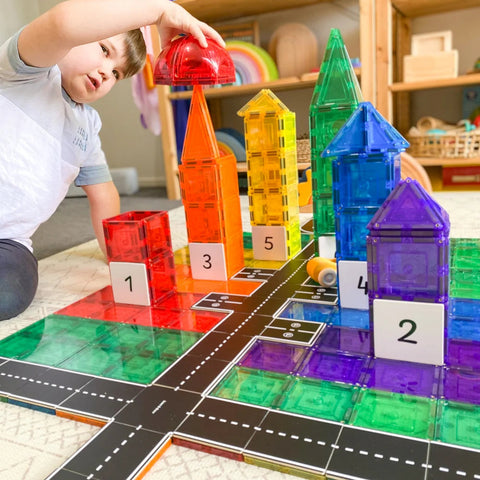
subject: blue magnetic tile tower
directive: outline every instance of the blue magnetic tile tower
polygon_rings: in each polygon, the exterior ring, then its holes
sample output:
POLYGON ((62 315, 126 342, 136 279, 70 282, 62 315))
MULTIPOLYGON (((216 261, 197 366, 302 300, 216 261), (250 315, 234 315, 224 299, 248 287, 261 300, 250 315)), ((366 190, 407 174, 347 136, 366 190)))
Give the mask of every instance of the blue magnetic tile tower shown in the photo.
POLYGON ((379 299, 401 300, 444 304, 446 310, 448 303, 449 266, 449 234, 450 226, 448 214, 439 204, 435 202, 417 181, 409 178, 400 182, 368 224, 370 233, 367 239, 369 302, 379 299))
POLYGON ((367 224, 400 180, 400 153, 408 147, 408 143, 378 112, 370 102, 362 102, 323 152, 322 157, 327 158, 334 157, 332 165, 332 180, 336 241, 336 260, 345 260, 366 261, 366 248, 367 224))

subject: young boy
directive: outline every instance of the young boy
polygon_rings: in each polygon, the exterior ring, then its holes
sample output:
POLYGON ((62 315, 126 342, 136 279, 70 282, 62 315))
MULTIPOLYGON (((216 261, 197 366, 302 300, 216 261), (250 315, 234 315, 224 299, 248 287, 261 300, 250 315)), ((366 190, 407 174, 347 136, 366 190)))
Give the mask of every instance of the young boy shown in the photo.
POLYGON ((178 5, 166 0, 71 0, 59 4, 29 24, 0 47, 0 320, 11 318, 25 310, 33 300, 38 282, 37 261, 33 255, 30 237, 41 223, 50 217, 64 197, 72 180, 84 189, 89 200, 93 227, 101 248, 106 252, 101 219, 119 214, 119 195, 111 179, 98 135, 101 125, 98 114, 88 104, 106 95, 119 80, 133 75, 142 67, 145 59, 145 45, 138 27, 154 24, 158 27, 163 47, 179 33, 192 33, 205 48, 207 36, 224 45, 218 33, 206 24, 197 20, 178 5))

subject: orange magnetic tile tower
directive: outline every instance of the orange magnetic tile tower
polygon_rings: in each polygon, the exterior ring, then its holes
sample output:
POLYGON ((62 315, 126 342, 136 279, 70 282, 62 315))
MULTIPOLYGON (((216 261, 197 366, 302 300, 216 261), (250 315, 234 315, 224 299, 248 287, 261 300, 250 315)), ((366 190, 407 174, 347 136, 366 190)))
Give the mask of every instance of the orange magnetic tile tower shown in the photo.
POLYGON ((182 156, 182 163, 179 167, 181 192, 185 211, 190 254, 190 260, 193 278, 217 280, 227 280, 244 266, 243 237, 236 160, 233 155, 221 156, 218 147, 204 94, 201 85, 194 85, 182 156))
POLYGON ((298 253, 301 248, 301 237, 299 221, 298 184, 295 113, 291 112, 269 89, 263 89, 242 108, 237 113, 244 118, 244 124, 247 161, 248 191, 252 229, 252 241, 254 258, 264 260, 286 260, 298 253))

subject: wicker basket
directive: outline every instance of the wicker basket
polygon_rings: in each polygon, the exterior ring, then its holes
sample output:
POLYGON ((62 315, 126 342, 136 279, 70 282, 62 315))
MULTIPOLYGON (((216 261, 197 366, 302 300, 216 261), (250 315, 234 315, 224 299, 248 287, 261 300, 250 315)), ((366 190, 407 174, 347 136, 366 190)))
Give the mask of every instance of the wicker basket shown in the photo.
POLYGON ((310 163, 311 161, 311 153, 310 142, 309 138, 298 138, 297 141, 297 163, 310 163))
POLYGON ((408 151, 413 157, 462 158, 470 158, 480 156, 480 129, 476 129, 468 132, 464 131, 448 132, 441 135, 429 134, 431 135, 407 135, 407 139, 411 145, 408 151))

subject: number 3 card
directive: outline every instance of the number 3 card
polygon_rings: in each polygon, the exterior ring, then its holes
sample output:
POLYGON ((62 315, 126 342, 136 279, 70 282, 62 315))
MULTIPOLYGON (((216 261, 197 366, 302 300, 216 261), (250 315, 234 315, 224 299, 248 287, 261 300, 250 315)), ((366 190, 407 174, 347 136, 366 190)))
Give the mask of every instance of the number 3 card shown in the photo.
POLYGON ((444 338, 445 306, 441 304, 375 299, 373 305, 373 323, 374 353, 376 357, 438 365, 444 365, 444 338))

